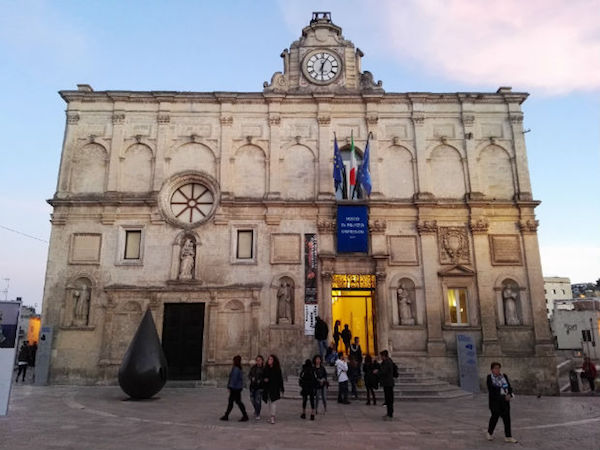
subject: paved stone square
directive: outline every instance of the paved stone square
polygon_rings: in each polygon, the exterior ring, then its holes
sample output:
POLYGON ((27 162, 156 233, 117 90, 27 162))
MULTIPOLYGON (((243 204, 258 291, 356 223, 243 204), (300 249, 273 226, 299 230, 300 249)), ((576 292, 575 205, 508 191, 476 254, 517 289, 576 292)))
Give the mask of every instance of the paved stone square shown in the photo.
MULTIPOLYGON (((265 420, 239 423, 239 410, 234 409, 228 422, 218 421, 226 406, 227 390, 218 388, 164 388, 156 399, 145 401, 128 401, 118 387, 33 386, 13 385, 9 416, 0 418, 0 448, 13 450, 24 449, 223 449, 228 448, 251 449, 353 448, 368 449, 488 449, 509 448, 579 450, 600 449, 600 397, 553 397, 517 396, 513 404, 513 435, 521 441, 517 445, 503 442, 503 427, 500 421, 493 443, 486 441, 484 434, 488 421, 487 396, 483 394, 451 401, 410 401, 396 402, 396 419, 390 423, 381 419, 385 408, 369 406, 357 401, 350 405, 340 405, 330 401, 327 415, 318 415, 314 422, 300 419, 301 400, 283 399, 278 402, 277 424, 271 425, 265 420)), ((247 408, 251 409, 248 392, 244 389, 243 398, 247 408)))

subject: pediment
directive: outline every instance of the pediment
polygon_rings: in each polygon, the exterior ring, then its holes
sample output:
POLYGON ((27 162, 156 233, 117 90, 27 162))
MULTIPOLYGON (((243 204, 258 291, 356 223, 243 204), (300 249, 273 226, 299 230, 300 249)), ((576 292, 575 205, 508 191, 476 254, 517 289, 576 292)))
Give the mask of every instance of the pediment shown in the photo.
POLYGON ((470 268, 462 265, 454 265, 454 266, 438 271, 438 275, 442 277, 465 276, 472 277, 476 275, 476 272, 470 268))

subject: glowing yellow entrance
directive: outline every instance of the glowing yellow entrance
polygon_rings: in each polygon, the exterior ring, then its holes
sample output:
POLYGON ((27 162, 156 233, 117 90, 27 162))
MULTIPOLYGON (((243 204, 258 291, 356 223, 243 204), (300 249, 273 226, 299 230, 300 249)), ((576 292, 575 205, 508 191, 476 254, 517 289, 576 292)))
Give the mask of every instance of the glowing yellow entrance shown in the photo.
MULTIPOLYGON (((337 320, 341 322, 340 333, 347 323, 353 337, 359 337, 362 350, 364 355, 368 354, 376 355, 373 304, 373 297, 376 278, 372 275, 336 275, 332 277, 332 329, 337 320)), ((344 351, 345 347, 340 338, 338 351, 344 351)))

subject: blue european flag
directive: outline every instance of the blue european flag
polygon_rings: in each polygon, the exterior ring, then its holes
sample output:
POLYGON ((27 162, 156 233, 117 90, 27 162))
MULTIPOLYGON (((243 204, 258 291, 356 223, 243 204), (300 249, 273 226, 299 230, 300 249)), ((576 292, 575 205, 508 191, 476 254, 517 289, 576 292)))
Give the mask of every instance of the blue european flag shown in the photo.
POLYGON ((358 181, 363 187, 368 195, 371 195, 372 185, 369 166, 370 154, 369 143, 369 139, 367 139, 366 149, 365 149, 363 161, 359 173, 358 181))
POLYGON ((343 184, 343 179, 344 173, 343 175, 344 167, 343 162, 340 150, 339 150, 336 137, 334 137, 334 158, 333 175, 335 190, 336 192, 343 184))

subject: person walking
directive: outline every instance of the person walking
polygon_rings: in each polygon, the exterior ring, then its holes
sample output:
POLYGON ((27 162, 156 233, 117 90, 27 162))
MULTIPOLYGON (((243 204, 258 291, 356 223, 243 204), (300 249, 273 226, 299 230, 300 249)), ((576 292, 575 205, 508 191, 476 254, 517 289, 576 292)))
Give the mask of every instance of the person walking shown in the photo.
POLYGON ((26 375, 28 366, 30 359, 30 353, 29 348, 28 341, 24 341, 19 351, 18 356, 18 363, 17 361, 18 369, 17 375, 15 381, 18 382, 19 377, 22 373, 22 382, 24 382, 26 375))
POLYGON ((340 320, 336 320, 334 326, 333 338, 335 343, 335 351, 336 355, 339 350, 339 342, 341 337, 341 333, 339 329, 341 325, 341 324, 340 320))
POLYGON ((373 405, 377 405, 376 404, 375 390, 378 389, 379 379, 377 373, 379 371, 380 367, 377 361, 373 361, 371 356, 367 354, 364 359, 363 368, 364 380, 367 393, 367 405, 371 405, 371 398, 372 396, 373 405))
POLYGON ((301 371, 299 378, 299 383, 301 388, 302 404, 302 412, 300 417, 305 420, 306 416, 306 410, 307 400, 310 400, 311 411, 310 420, 315 420, 315 390, 318 383, 311 359, 306 359, 301 371))
POLYGON ((380 352, 382 360, 380 367, 376 372, 379 376, 379 380, 384 389, 384 399, 387 411, 387 412, 383 419, 389 420, 393 420, 394 406, 393 408, 394 400, 394 361, 389 357, 389 353, 386 349, 380 352))
POLYGON ((597 375, 597 371, 596 367, 589 357, 584 357, 582 368, 583 372, 582 371, 581 378, 587 379, 590 387, 591 392, 595 392, 595 380, 597 375))
POLYGON ((344 353, 339 351, 338 355, 338 359, 335 364, 338 381, 338 403, 349 404, 348 397, 348 366, 346 362, 344 353))
POLYGON ((317 381, 317 386, 315 390, 315 414, 318 414, 318 408, 319 398, 321 397, 323 405, 323 413, 325 414, 327 410, 327 388, 329 385, 327 378, 327 371, 323 365, 323 361, 319 355, 315 355, 313 358, 313 364, 317 381))
POLYGON ((233 365, 229 375, 228 387, 229 391, 229 396, 227 409, 224 415, 219 420, 228 421, 230 412, 232 411, 234 402, 237 404, 242 414, 241 422, 248 421, 248 417, 245 406, 241 400, 241 394, 243 387, 243 374, 241 364, 241 356, 237 355, 233 357, 233 365))
POLYGON ((249 373, 249 379, 250 381, 249 388, 251 400, 254 410, 256 420, 260 420, 260 416, 262 403, 263 385, 264 358, 259 354, 255 359, 255 365, 252 366, 249 373))
POLYGON ((268 358, 263 373, 263 401, 268 404, 270 415, 270 423, 275 425, 276 409, 276 401, 279 400, 284 392, 284 387, 282 373, 279 360, 273 353, 268 358))
POLYGON ((343 329, 341 333, 341 337, 345 347, 345 354, 349 356, 349 351, 350 345, 352 338, 352 334, 348 324, 345 324, 343 329))
POLYGON ((510 408, 510 401, 513 396, 513 391, 507 376, 500 372, 501 364, 497 362, 491 362, 491 372, 487 377, 487 386, 489 398, 489 408, 491 412, 491 416, 489 420, 488 429, 486 433, 486 437, 489 441, 493 440, 493 432, 500 416, 504 422, 505 441, 511 443, 517 443, 518 441, 512 437, 511 429, 510 408))
POLYGON ((319 353, 321 356, 323 359, 326 353, 329 330, 327 323, 318 316, 316 316, 315 331, 315 338, 318 342, 319 353))

